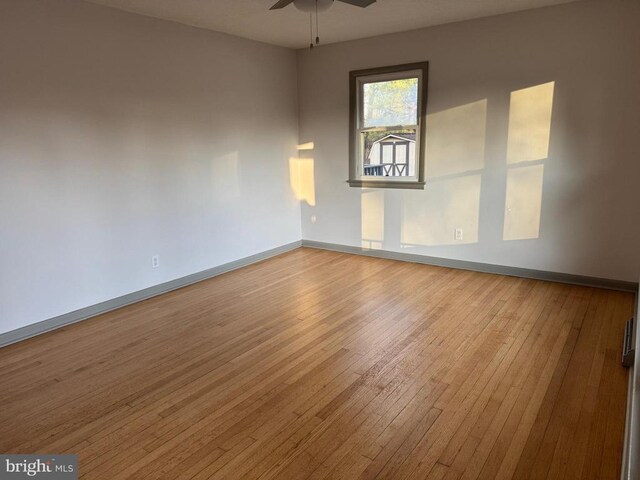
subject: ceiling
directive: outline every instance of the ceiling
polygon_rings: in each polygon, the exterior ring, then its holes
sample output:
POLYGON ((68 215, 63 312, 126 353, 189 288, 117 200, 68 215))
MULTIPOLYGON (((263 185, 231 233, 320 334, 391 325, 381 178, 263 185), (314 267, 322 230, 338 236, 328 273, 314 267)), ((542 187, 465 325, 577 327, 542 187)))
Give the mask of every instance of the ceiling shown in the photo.
MULTIPOLYGON (((277 0, 86 0, 91 2, 168 20, 261 41, 290 48, 303 48, 309 45, 309 16, 290 5, 280 10, 269 11, 269 7, 277 0)), ((326 12, 320 14, 320 34, 322 43, 332 43, 384 34, 528 9, 566 3, 578 0, 379 0, 374 4, 364 9, 337 2, 326 12)))

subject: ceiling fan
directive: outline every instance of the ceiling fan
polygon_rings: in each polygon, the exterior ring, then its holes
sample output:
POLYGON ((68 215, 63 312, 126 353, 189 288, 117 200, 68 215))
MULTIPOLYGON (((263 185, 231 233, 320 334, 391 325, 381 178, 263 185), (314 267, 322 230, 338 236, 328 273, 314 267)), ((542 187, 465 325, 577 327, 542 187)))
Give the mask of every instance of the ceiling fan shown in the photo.
MULTIPOLYGON (((298 10, 310 13, 310 37, 313 38, 313 12, 316 16, 316 32, 315 43, 316 45, 320 43, 319 34, 319 26, 318 13, 329 9, 333 4, 335 0, 279 0, 269 9, 272 10, 281 9, 292 3, 298 10)), ((376 0, 336 0, 348 4, 364 8, 376 2, 376 0)), ((313 40, 309 43, 312 50, 314 46, 313 40)))
MULTIPOLYGON (((332 5, 334 0, 279 0, 269 9, 271 10, 280 9, 292 3, 301 11, 311 12, 315 11, 317 5, 318 11, 323 11, 327 9, 332 5)), ((348 4, 364 8, 376 2, 376 0, 336 0, 348 4)))

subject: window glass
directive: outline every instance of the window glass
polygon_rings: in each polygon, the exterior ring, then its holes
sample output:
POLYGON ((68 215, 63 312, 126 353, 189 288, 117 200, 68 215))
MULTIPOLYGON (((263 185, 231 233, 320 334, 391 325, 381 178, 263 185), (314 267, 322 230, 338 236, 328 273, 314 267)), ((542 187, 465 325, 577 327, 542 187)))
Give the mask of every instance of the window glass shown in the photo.
POLYGON ((391 177, 405 177, 415 175, 416 167, 415 147, 411 148, 416 142, 416 129, 399 128, 379 131, 366 131, 361 133, 363 146, 361 150, 363 155, 362 162, 363 167, 362 176, 391 177), (398 164, 393 168, 391 164, 398 164))
POLYGON ((368 83, 363 84, 363 128, 375 127, 409 125, 417 125, 418 78, 409 78, 396 80, 368 83))

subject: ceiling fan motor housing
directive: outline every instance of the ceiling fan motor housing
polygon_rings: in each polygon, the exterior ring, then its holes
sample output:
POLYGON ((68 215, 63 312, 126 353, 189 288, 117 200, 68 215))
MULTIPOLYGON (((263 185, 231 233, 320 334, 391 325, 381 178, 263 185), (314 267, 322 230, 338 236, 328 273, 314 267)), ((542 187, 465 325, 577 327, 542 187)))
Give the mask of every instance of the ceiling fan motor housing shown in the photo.
POLYGON ((295 7, 299 10, 305 12, 309 12, 316 13, 316 1, 317 3, 317 11, 320 12, 324 11, 330 8, 334 0, 294 0, 293 2, 295 7))

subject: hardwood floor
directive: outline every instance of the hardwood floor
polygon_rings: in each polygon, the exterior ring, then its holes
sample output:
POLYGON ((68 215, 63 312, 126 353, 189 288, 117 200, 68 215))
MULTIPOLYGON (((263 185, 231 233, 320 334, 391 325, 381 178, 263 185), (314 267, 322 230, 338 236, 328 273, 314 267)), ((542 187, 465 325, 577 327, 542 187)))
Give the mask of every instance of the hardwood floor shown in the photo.
POLYGON ((93 479, 271 479, 398 479, 619 478, 628 374, 619 361, 624 322, 633 314, 633 294, 377 259, 305 248, 67 327, 0 350, 0 451, 4 453, 78 453, 81 478, 93 479))

